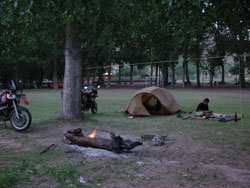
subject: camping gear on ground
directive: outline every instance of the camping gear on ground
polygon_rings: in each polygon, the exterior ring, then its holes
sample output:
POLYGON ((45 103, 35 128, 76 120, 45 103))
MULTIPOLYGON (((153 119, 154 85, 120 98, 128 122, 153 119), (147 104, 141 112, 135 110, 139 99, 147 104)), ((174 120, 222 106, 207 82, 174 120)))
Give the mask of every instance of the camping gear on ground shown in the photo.
POLYGON ((164 138, 162 136, 158 135, 157 135, 153 137, 152 142, 154 146, 160 146, 164 144, 164 138))
POLYGON ((1 92, 2 96, 0 100, 0 121, 4 121, 4 125, 6 126, 6 121, 10 121, 12 127, 17 131, 24 131, 28 129, 30 127, 32 119, 31 115, 28 109, 19 105, 21 101, 24 104, 28 105, 29 103, 27 100, 26 96, 23 92, 21 88, 20 93, 18 92, 15 84, 13 80, 11 81, 12 85, 8 90, 1 92))
POLYGON ((234 120, 236 122, 242 118, 242 115, 240 114, 234 113, 236 114, 223 114, 207 112, 197 112, 194 114, 192 114, 184 117, 183 119, 191 119, 202 120, 206 119, 211 120, 216 120, 221 122, 225 122, 234 120))
POLYGON ((180 111, 182 107, 180 107, 171 93, 165 89, 153 86, 152 87, 148 87, 140 90, 135 93, 130 100, 125 112, 130 115, 137 116, 148 116, 156 114, 159 115, 174 114, 180 111))

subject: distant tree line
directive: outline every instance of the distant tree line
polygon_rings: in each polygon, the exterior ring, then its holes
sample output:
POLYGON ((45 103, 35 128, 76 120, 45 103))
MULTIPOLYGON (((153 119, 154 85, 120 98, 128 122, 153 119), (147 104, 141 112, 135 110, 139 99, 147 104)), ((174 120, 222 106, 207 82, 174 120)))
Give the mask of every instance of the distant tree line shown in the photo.
MULTIPOLYGON (((130 62, 132 73, 134 64, 149 61, 174 60, 182 56, 183 60, 183 81, 190 82, 188 67, 189 59, 196 59, 192 62, 196 67, 197 86, 200 87, 200 67, 206 68, 212 76, 217 66, 224 72, 224 56, 236 54, 238 65, 234 67, 239 76, 239 81, 242 87, 245 83, 244 71, 249 67, 248 58, 245 54, 249 54, 250 24, 250 2, 246 0, 162 0, 112 0, 88 0, 84 1, 78 0, 42 0, 38 1, 26 0, 1 0, 0 5, 0 76, 5 79, 15 78, 27 80, 37 80, 41 81, 44 76, 53 78, 55 82, 64 79, 64 96, 70 98, 76 97, 74 100, 63 101, 62 116, 70 119, 78 116, 79 112, 80 91, 82 86, 83 77, 91 73, 89 67, 106 66, 113 64, 123 65, 130 62), (206 53, 205 61, 201 59, 206 53), (213 60, 208 57, 219 57, 213 60), (209 44, 211 40, 213 45, 209 44)), ((155 64, 155 71, 161 70, 164 87, 168 85, 168 69, 172 71, 171 81, 174 85, 176 62, 169 61, 169 63, 155 64)), ((106 70, 110 75, 111 68, 106 69, 98 69, 97 75, 102 75, 106 70)), ((106 85, 110 86, 110 76, 106 85)))

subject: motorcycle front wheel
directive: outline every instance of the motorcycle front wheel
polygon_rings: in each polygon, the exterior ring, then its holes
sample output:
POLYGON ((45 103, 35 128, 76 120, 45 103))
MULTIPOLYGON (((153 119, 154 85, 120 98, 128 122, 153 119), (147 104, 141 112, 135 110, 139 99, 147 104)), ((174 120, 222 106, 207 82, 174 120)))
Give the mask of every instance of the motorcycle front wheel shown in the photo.
POLYGON ((17 131, 21 131, 19 132, 27 130, 30 126, 32 121, 32 118, 30 112, 25 108, 18 108, 19 118, 19 120, 15 112, 15 111, 14 109, 10 115, 10 120, 11 126, 17 131))
POLYGON ((91 106, 91 110, 93 114, 97 113, 98 109, 97 103, 96 102, 91 106))

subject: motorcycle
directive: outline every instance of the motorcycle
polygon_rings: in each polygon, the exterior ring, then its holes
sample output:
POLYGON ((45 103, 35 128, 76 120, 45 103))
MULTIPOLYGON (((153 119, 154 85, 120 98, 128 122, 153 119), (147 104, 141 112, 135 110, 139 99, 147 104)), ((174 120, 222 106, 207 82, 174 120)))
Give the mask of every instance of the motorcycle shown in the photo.
MULTIPOLYGON (((98 108, 97 104, 95 100, 98 95, 97 89, 101 88, 99 84, 96 89, 94 86, 85 86, 82 91, 81 94, 82 94, 81 97, 81 110, 84 111, 88 111, 90 109, 93 114, 97 113, 98 109, 98 108)), ((61 98, 63 98, 63 90, 61 93, 61 98)))
POLYGON ((82 92, 82 96, 81 109, 83 111, 88 111, 90 109, 93 114, 97 113, 98 109, 98 107, 95 99, 97 99, 95 98, 99 96, 98 95, 97 89, 101 88, 100 87, 100 85, 98 85, 97 88, 96 88, 92 86, 85 86, 82 92))
POLYGON ((12 128, 19 132, 27 130, 30 126, 32 121, 32 118, 30 113, 28 109, 19 105, 21 101, 21 103, 28 105, 29 103, 27 99, 25 94, 23 94, 22 88, 20 93, 17 92, 16 86, 13 80, 11 82, 11 86, 8 90, 4 90, 4 91, 0 93, 0 121, 4 121, 5 127, 6 125, 6 121, 10 121, 12 128))

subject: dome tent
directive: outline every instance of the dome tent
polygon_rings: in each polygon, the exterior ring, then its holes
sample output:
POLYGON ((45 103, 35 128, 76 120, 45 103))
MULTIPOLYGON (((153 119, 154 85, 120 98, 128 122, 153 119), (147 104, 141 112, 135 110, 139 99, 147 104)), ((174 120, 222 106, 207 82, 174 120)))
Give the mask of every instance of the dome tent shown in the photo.
POLYGON ((137 116, 149 116, 155 114, 162 114, 160 115, 168 114, 172 114, 176 113, 181 110, 181 108, 178 104, 174 98, 172 94, 165 89, 153 86, 152 87, 148 87, 140 90, 135 93, 132 97, 126 109, 126 113, 137 116))

